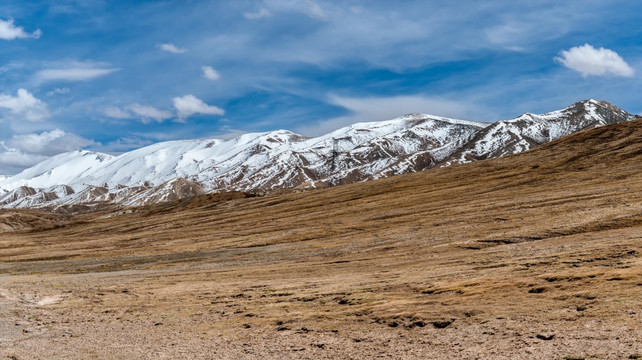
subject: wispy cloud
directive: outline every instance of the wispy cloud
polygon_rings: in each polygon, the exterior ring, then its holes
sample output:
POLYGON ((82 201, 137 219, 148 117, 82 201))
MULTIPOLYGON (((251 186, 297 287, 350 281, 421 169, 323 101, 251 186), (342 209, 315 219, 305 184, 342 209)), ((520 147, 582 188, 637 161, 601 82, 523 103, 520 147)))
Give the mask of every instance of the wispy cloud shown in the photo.
POLYGON ((148 121, 153 120, 159 123, 174 116, 172 113, 168 111, 158 109, 152 106, 147 105, 143 105, 135 103, 128 106, 127 109, 137 116, 145 123, 150 122, 148 121))
POLYGON ((128 119, 137 118, 142 122, 146 124, 150 123, 152 120, 160 123, 168 119, 173 117, 173 114, 169 111, 159 109, 152 106, 139 104, 140 103, 134 103, 127 106, 123 109, 115 106, 110 106, 103 109, 104 114, 108 117, 118 119, 128 119))
POLYGON ((35 97, 28 91, 22 88, 17 90, 17 95, 15 96, 4 94, 0 94, 0 107, 9 111, 11 118, 18 120, 24 120, 32 122, 40 122, 50 118, 50 113, 45 103, 35 97))
POLYGON ((153 143, 151 140, 133 136, 119 138, 113 141, 93 147, 98 151, 110 153, 110 154, 114 155, 140 148, 149 145, 153 143))
POLYGON ((118 119, 127 119, 132 118, 132 114, 119 108, 115 106, 110 106, 103 109, 104 114, 108 117, 118 119))
POLYGON ((40 81, 54 81, 58 80, 75 82, 73 81, 87 81, 107 75, 119 70, 121 69, 111 67, 107 64, 103 63, 87 62, 72 61, 58 64, 58 67, 46 69, 40 71, 36 73, 35 78, 40 81))
POLYGON ((182 48, 178 47, 172 43, 164 43, 162 44, 157 44, 157 47, 162 50, 168 52, 175 54, 182 54, 187 52, 188 51, 186 48, 182 48))
POLYGON ((220 73, 214 69, 210 66, 202 66, 201 69, 203 73, 203 77, 209 80, 215 81, 220 79, 220 73))
POLYGON ((19 39, 30 38, 38 39, 41 35, 41 31, 42 30, 38 29, 31 33, 26 32, 23 27, 18 26, 14 25, 14 19, 4 20, 0 19, 0 39, 9 40, 19 39))
POLYGON ((461 119, 470 119, 473 115, 483 111, 479 106, 461 101, 455 101, 447 99, 417 95, 411 96, 373 97, 357 98, 337 96, 333 95, 329 99, 330 103, 345 109, 350 113, 346 115, 321 121, 315 124, 299 127, 296 131, 307 136, 316 136, 324 134, 345 126, 359 122, 367 122, 387 120, 395 118, 411 112, 416 112, 461 119))
POLYGON ((175 97, 173 100, 174 106, 177 112, 179 122, 180 121, 184 121, 188 117, 196 114, 211 115, 224 115, 224 110, 218 107, 209 105, 200 99, 192 95, 186 95, 181 97, 175 97))
POLYGON ((598 50, 589 44, 585 44, 582 46, 573 47, 568 50, 564 50, 559 53, 559 56, 553 59, 562 64, 568 68, 581 73, 583 77, 592 76, 599 76, 612 75, 626 77, 633 77, 634 71, 623 58, 618 55, 615 51, 601 47, 598 50))
POLYGON ((242 15, 247 19, 251 19, 252 20, 270 17, 274 14, 269 10, 263 7, 258 10, 259 11, 253 12, 247 12, 242 15))
POLYGON ((71 93, 71 90, 69 88, 63 87, 65 88, 55 88, 48 92, 47 91, 47 96, 50 96, 67 94, 71 93))

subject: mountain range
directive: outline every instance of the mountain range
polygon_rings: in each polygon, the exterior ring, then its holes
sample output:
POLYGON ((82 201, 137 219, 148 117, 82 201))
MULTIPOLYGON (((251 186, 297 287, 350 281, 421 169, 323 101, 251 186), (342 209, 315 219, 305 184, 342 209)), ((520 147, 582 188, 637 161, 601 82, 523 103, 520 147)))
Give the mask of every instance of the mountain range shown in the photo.
POLYGON ((73 209, 79 205, 90 208, 106 204, 135 206, 172 200, 217 191, 241 191, 255 193, 291 188, 316 188, 356 182, 515 154, 582 130, 641 118, 604 101, 584 100, 560 110, 538 115, 527 113, 513 119, 491 123, 468 121, 415 113, 387 121, 359 123, 311 139, 285 130, 245 134, 229 140, 207 139, 173 141, 158 143, 116 156, 83 150, 56 155, 14 176, 0 177, 0 207, 9 208, 40 207, 73 209))

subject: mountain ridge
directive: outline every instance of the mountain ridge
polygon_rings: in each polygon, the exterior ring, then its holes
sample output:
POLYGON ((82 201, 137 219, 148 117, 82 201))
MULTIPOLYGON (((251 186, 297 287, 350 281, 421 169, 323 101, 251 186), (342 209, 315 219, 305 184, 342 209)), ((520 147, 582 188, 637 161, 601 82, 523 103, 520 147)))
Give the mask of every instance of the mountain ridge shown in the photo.
POLYGON ((116 156, 83 150, 56 155, 16 175, 0 181, 0 207, 35 207, 106 203, 135 206, 211 191, 267 191, 298 187, 305 188, 323 187, 381 178, 406 173, 514 154, 581 130, 640 118, 606 102, 589 99, 575 103, 564 109, 538 115, 526 113, 513 119, 490 123, 453 119, 426 114, 412 113, 391 120, 353 124, 318 137, 309 138, 284 130, 245 134, 229 140, 213 139, 180 140, 158 143, 116 156))

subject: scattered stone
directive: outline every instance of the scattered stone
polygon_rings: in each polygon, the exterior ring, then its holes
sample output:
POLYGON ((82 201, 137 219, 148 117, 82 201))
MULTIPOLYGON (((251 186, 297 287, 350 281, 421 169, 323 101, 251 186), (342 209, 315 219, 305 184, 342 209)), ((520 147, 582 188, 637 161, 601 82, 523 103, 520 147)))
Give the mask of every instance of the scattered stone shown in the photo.
POLYGON ((436 328, 441 329, 445 328, 449 326, 453 323, 454 319, 451 320, 435 321, 431 324, 436 328))
POLYGON ((531 288, 528 292, 528 293, 532 293, 537 294, 542 293, 546 291, 546 288, 542 287, 538 287, 534 288, 531 288))
POLYGON ((421 327, 425 327, 426 325, 425 321, 419 320, 412 323, 413 326, 421 327))
POLYGON ((536 337, 537 338, 541 340, 549 341, 553 339, 556 336, 553 334, 549 335, 537 334, 536 337))
POLYGON ((243 324, 243 327, 247 329, 252 327, 251 326, 251 325, 246 323, 247 324, 243 324))

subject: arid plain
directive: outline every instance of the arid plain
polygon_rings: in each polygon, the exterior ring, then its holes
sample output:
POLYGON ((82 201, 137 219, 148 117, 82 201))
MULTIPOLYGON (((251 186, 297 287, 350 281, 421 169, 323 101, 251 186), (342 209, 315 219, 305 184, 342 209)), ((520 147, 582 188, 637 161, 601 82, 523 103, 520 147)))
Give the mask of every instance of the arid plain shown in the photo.
POLYGON ((521 154, 367 182, 316 190, 291 190, 259 196, 240 193, 212 194, 144 208, 110 209, 76 215, 9 210, 0 211, 0 354, 9 359, 235 359, 270 358, 325 359, 335 358, 598 359, 642 358, 642 120, 580 132, 521 154))

